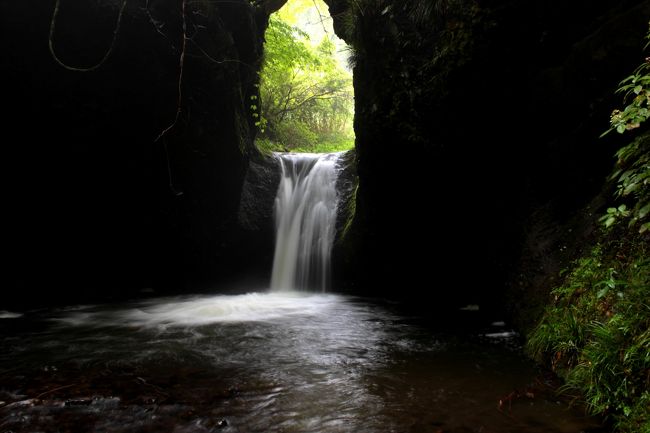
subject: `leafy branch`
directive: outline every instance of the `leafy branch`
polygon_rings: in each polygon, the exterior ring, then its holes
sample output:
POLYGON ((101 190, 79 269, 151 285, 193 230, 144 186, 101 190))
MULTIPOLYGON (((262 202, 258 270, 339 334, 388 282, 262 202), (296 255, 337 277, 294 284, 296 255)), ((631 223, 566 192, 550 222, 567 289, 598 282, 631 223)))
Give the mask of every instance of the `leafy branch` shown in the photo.
POLYGON ((613 111, 610 119, 611 128, 601 135, 602 137, 614 130, 621 134, 626 131, 638 128, 645 121, 650 117, 650 56, 634 72, 634 73, 619 83, 619 88, 616 93, 620 93, 624 94, 624 100, 631 102, 622 110, 617 109, 613 111))
MULTIPOLYGON (((610 178, 617 181, 616 197, 622 199, 630 199, 631 208, 624 204, 607 209, 607 214, 600 218, 601 222, 608 227, 625 218, 629 218, 629 227, 639 224, 639 232, 643 233, 650 230, 650 221, 647 221, 650 210, 650 136, 646 135, 639 137, 616 153, 617 159, 616 170, 610 178)), ((633 74, 621 81, 617 93, 624 94, 624 101, 631 101, 623 110, 618 109, 613 111, 610 120, 610 128, 601 137, 614 130, 621 134, 637 128, 650 117, 650 56, 636 69, 633 74)), ((650 44, 650 30, 646 36, 645 50, 650 44)))

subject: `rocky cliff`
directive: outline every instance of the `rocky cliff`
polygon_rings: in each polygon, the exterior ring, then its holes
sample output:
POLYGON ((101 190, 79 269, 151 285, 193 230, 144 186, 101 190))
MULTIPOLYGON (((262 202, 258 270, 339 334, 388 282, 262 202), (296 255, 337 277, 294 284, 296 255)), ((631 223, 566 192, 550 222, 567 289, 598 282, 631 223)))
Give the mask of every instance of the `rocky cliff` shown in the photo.
POLYGON ((521 269, 516 264, 529 240, 532 217, 545 208, 551 224, 561 224, 598 194, 611 167, 613 150, 620 144, 613 136, 601 141, 597 137, 607 128, 610 111, 619 101, 613 94, 618 82, 639 63, 650 14, 650 1, 563 2, 559 1, 407 1, 403 2, 381 1, 349 2, 337 1, 339 29, 354 47, 357 150, 359 180, 355 220, 350 234, 344 282, 352 282, 355 290, 376 293, 433 294, 438 301, 500 303, 506 280, 531 270, 521 269))
POLYGON ((267 12, 245 0, 223 2, 159 0, 39 1, 4 1, 0 7, 3 34, 1 79, 4 84, 5 163, 2 173, 5 189, 3 242, 7 271, 2 282, 16 300, 60 300, 132 295, 141 290, 196 288, 221 282, 241 268, 235 232, 240 193, 249 156, 253 150, 253 119, 249 112, 250 96, 255 94, 256 73, 260 63, 267 12))

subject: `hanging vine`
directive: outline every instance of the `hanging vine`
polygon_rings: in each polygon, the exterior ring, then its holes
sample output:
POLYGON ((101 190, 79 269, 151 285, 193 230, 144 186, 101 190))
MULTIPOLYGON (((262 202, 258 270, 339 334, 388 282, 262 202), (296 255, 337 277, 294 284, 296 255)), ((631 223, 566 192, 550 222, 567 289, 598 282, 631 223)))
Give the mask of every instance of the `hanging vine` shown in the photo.
POLYGON ((187 35, 187 25, 186 8, 187 0, 182 0, 182 44, 179 60, 178 96, 177 99, 177 110, 174 119, 171 124, 161 131, 161 132, 154 141, 155 143, 159 140, 175 127, 179 120, 182 112, 182 87, 185 57, 188 38, 187 35))
POLYGON ((121 25, 122 18, 127 4, 127 0, 123 0, 117 17, 116 24, 113 34, 113 38, 107 51, 101 60, 96 64, 90 67, 79 67, 71 66, 63 62, 57 55, 54 48, 54 35, 56 27, 57 18, 59 13, 60 5, 61 0, 56 0, 55 6, 50 24, 49 41, 49 50, 54 60, 62 67, 68 70, 76 72, 91 72, 100 68, 108 59, 111 55, 115 46, 117 40, 121 25))
MULTIPOLYGON (((166 138, 169 132, 175 128, 180 120, 183 112, 183 88, 184 70, 188 41, 194 45, 207 59, 214 63, 220 64, 232 62, 252 68, 254 67, 237 59, 228 59, 218 60, 208 54, 194 39, 197 29, 195 25, 193 35, 188 35, 188 16, 187 5, 195 2, 190 0, 181 0, 182 42, 178 62, 179 66, 177 84, 177 99, 176 110, 173 120, 156 137, 153 141, 158 143, 162 138, 169 178, 169 185, 174 195, 178 196, 184 194, 174 186, 169 153, 166 138)), ((60 10, 61 0, 56 0, 51 20, 48 43, 51 56, 58 65, 67 70, 75 72, 90 72, 95 71, 102 67, 112 55, 119 36, 122 22, 128 0, 121 0, 111 43, 106 52, 98 63, 89 67, 83 67, 70 65, 61 60, 57 54, 54 41, 56 28, 60 10)), ((149 0, 146 0, 144 10, 149 20, 159 34, 169 41, 168 37, 161 29, 161 25, 151 14, 149 7, 149 0)), ((216 2, 228 2, 228 0, 220 0, 216 2)), ((170 41, 173 50, 175 45, 170 41)), ((283 4, 285 0, 278 0, 283 4)), ((190 25, 193 23, 190 18, 190 25)))

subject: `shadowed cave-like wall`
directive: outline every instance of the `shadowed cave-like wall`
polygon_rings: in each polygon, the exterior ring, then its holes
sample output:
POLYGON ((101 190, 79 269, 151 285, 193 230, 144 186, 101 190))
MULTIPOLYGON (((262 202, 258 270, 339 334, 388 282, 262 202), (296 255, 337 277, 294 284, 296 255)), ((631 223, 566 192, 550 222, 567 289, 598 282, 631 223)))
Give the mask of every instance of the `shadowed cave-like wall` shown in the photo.
POLYGON ((133 296, 141 291, 172 292, 212 288, 243 273, 237 218, 240 191, 253 143, 253 122, 248 106, 257 79, 267 14, 244 0, 223 1, 127 0, 112 52, 100 68, 87 72, 70 71, 56 63, 47 46, 55 3, 59 8, 51 44, 62 63, 76 67, 87 67, 98 63, 111 45, 122 1, 103 0, 90 2, 21 0, 1 2, 0 11, 3 32, 1 76, 4 88, 6 142, 2 178, 5 187, 3 243, 6 254, 3 286, 8 289, 3 304, 67 302, 133 296), (161 139, 155 138, 172 125, 161 139))
MULTIPOLYGON (((545 226, 557 227, 601 190, 618 139, 597 140, 619 99, 612 94, 617 84, 642 58, 643 37, 650 13, 648 0, 579 2, 506 0, 472 1, 327 0, 337 33, 353 46, 358 174, 354 219, 335 250, 337 287, 350 292, 375 295, 434 296, 453 305, 468 302, 500 304, 508 283, 541 271, 535 259, 520 267, 523 248, 543 212, 545 226)), ((248 164, 261 158, 253 144, 255 130, 249 106, 262 56, 263 33, 269 16, 286 1, 218 1, 128 0, 113 51, 103 66, 94 72, 71 72, 56 64, 47 48, 55 1, 15 0, 0 4, 3 33, 1 78, 6 85, 6 143, 4 160, 6 283, 12 294, 4 303, 64 302, 132 296, 144 289, 158 293, 232 289, 234 280, 254 290, 268 274, 269 228, 243 227, 237 210, 248 164), (156 137, 174 121, 177 112, 181 56, 184 60, 180 112, 174 127, 157 142, 156 137), (183 57, 183 20, 187 39, 183 57)), ((52 43, 62 62, 82 66, 97 63, 110 45, 121 2, 106 0, 80 3, 62 0, 52 43)))
MULTIPOLYGON (((356 147, 359 181, 354 222, 347 238, 338 246, 340 281, 354 291, 372 294, 398 293, 407 298, 433 297, 436 305, 472 302, 501 309, 506 296, 515 309, 536 288, 529 284, 541 274, 550 275, 559 271, 557 258, 561 249, 574 248, 584 240, 579 234, 568 234, 563 225, 604 188, 605 178, 613 165, 613 151, 623 143, 614 133, 601 141, 598 137, 608 126, 610 112, 620 104, 620 96, 613 94, 618 84, 643 58, 644 37, 650 16, 650 2, 637 0, 584 2, 496 0, 480 1, 383 1, 347 2, 333 1, 339 9, 337 29, 354 48, 355 112, 356 147), (539 233, 547 233, 541 243, 539 233)), ((593 228, 593 217, 582 222, 581 233, 586 236, 593 228)))

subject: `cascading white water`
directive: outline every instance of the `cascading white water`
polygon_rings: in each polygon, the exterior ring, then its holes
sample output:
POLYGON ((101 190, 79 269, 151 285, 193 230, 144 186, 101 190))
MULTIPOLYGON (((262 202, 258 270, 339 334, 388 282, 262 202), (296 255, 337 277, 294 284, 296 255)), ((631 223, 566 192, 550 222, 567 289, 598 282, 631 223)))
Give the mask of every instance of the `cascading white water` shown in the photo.
POLYGON ((276 153, 281 166, 281 178, 275 202, 276 242, 271 283, 271 291, 306 289, 324 290, 328 287, 330 275, 330 257, 334 239, 338 199, 336 189, 337 173, 337 161, 341 153, 327 154, 286 154, 276 153))

